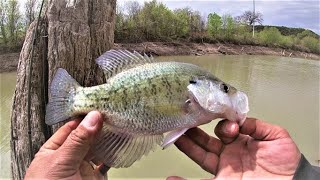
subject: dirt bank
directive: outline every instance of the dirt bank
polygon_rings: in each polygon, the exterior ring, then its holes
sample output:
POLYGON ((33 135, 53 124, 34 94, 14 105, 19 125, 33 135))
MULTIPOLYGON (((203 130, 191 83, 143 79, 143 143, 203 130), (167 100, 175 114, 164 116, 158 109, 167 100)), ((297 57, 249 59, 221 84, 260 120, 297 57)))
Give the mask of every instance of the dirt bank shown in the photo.
POLYGON ((319 60, 320 56, 316 54, 297 51, 290 50, 286 50, 281 48, 275 48, 260 46, 243 45, 225 44, 191 43, 176 43, 154 42, 147 42, 143 43, 137 43, 129 44, 131 43, 121 44, 116 44, 113 46, 117 49, 127 49, 131 51, 135 50, 139 52, 144 52, 148 54, 150 53, 157 56, 183 55, 197 55, 214 54, 237 55, 270 55, 291 57, 295 57, 309 59, 319 60))
POLYGON ((10 53, 6 54, 1 54, 0 57, 0 73, 5 72, 7 72, 16 71, 17 69, 18 62, 20 53, 10 53))
MULTIPOLYGON (((127 49, 131 51, 135 50, 136 51, 143 53, 151 54, 155 56, 185 55, 195 55, 199 56, 207 54, 213 54, 236 55, 268 55, 281 56, 303 58, 308 59, 319 60, 320 56, 316 54, 290 50, 286 50, 279 48, 274 48, 259 46, 242 45, 226 44, 209 44, 205 43, 201 44, 197 43, 179 43, 157 42, 146 42, 144 43, 138 43, 114 44, 114 49, 127 49)), ((5 72, 16 71, 19 57, 19 53, 0 54, 0 73, 5 72)))

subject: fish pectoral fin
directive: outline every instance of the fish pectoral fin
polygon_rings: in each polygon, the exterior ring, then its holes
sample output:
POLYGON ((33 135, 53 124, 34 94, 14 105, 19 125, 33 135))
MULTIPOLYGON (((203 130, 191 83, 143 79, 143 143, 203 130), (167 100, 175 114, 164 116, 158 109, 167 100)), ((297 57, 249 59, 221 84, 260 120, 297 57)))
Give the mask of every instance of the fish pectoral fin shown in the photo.
POLYGON ((190 128, 182 128, 184 129, 175 130, 168 133, 165 137, 163 142, 161 146, 162 146, 163 149, 165 149, 172 144, 181 136, 190 128))
POLYGON ((109 167, 119 168, 122 167, 128 167, 132 165, 136 161, 140 159, 143 155, 147 155, 150 151, 154 150, 157 144, 160 145, 163 139, 163 135, 143 135, 145 136, 132 135, 127 133, 117 132, 110 128, 104 126, 100 135, 95 145, 92 150, 95 155, 94 161, 103 163, 109 167))
POLYGON ((108 79, 116 74, 117 74, 126 69, 128 69, 143 64, 155 62, 154 58, 152 56, 148 57, 145 53, 143 57, 140 53, 139 53, 135 51, 132 53, 126 50, 111 50, 106 52, 96 59, 96 62, 99 66, 104 72, 106 79, 108 79))

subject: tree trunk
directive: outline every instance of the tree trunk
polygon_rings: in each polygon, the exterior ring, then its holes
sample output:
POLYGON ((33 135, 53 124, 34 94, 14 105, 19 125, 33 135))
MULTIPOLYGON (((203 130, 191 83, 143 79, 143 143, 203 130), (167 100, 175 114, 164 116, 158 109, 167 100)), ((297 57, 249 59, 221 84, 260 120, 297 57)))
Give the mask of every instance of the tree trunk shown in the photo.
MULTIPOLYGON (((61 67, 66 69, 79 83, 85 86, 89 86, 102 83, 104 79, 102 73, 95 64, 95 58, 113 46, 116 0, 84 0, 76 1, 70 0, 69 2, 58 0, 50 0, 48 5, 46 18, 42 21, 36 41, 32 44, 33 31, 36 27, 34 22, 30 27, 27 33, 24 45, 20 55, 17 73, 17 83, 14 98, 11 121, 11 127, 12 173, 13 179, 22 179, 35 154, 46 140, 51 136, 52 132, 51 128, 45 125, 44 121, 45 113, 45 106, 47 101, 48 93, 47 89, 57 68, 61 67), (28 74, 29 70, 32 51, 31 50, 32 45, 34 47, 33 52, 32 73, 28 74), (28 78, 31 75, 31 85, 29 89, 28 85, 28 78), (28 114, 28 100, 30 103, 31 114, 28 114)), ((54 131, 55 129, 59 126, 55 126, 54 131)))

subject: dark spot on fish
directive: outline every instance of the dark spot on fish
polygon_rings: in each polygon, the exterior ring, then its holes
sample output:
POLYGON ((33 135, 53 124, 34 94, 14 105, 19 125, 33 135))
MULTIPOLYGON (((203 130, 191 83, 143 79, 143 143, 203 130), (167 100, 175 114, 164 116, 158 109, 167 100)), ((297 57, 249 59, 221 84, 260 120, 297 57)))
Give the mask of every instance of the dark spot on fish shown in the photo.
POLYGON ((106 102, 110 101, 109 100, 109 97, 100 97, 100 100, 106 102))
POLYGON ((150 85, 152 86, 151 91, 152 95, 156 95, 157 91, 157 86, 154 84, 150 85))
POLYGON ((194 80, 190 80, 189 83, 191 84, 195 84, 198 83, 194 80))
POLYGON ((169 83, 167 79, 162 77, 161 79, 163 83, 164 86, 168 89, 172 88, 171 87, 171 84, 169 83))
POLYGON ((179 76, 175 76, 174 78, 176 84, 177 83, 178 86, 181 86, 181 82, 179 76))

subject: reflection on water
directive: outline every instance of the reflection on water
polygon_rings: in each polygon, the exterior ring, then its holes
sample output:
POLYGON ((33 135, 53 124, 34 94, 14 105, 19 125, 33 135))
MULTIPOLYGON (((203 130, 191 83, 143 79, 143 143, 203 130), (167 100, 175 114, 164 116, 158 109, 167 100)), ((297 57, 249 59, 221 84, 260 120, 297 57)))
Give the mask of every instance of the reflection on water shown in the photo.
MULTIPOLYGON (((209 70, 223 80, 248 94, 250 106, 249 116, 257 117, 269 122, 280 125, 288 130, 300 149, 312 164, 316 164, 317 159, 319 159, 319 73, 320 67, 318 61, 268 56, 221 56, 215 55, 198 57, 192 56, 168 57, 161 57, 160 60, 171 60, 188 62, 196 64, 209 70)), ((145 178, 159 178, 163 179, 170 175, 177 175, 192 178, 208 178, 212 176, 205 172, 186 157, 173 146, 163 151, 159 148, 153 153, 136 163, 131 167, 126 169, 111 169, 109 175, 109 179, 120 178, 134 178, 138 179, 145 178)), ((1 173, 0 177, 9 177, 10 164, 9 141, 10 130, 9 129, 9 110, 11 107, 11 97, 13 93, 15 84, 15 74, 11 73, 7 74, 1 74, 1 122, 0 126, 1 138, 1 173)), ((212 135, 216 122, 200 127, 212 135)))
POLYGON ((11 161, 10 158, 10 112, 12 104, 12 100, 15 86, 16 82, 16 73, 1 73, 0 76, 0 102, 1 100, 0 109, 0 166, 1 170, 0 179, 3 178, 9 178, 11 173, 10 166, 11 161))

